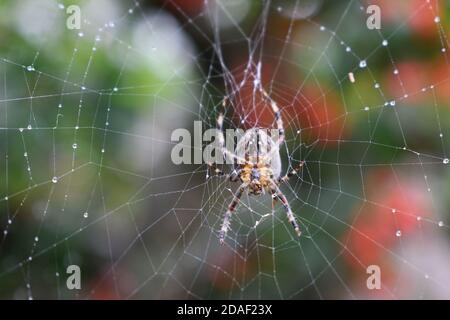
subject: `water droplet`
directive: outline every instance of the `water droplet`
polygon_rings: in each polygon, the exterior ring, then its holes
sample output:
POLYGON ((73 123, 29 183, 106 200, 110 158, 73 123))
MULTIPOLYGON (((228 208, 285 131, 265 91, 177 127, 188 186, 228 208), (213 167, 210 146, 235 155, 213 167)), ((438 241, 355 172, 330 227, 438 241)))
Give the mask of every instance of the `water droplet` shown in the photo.
POLYGON ((439 227, 443 227, 444 226, 444 222, 443 221, 439 221, 438 224, 439 227))
POLYGON ((73 149, 77 149, 78 146, 77 143, 74 143, 72 146, 73 149))
POLYGON ((24 152, 24 157, 27 157, 28 156, 27 152, 24 152))
POLYGON ((32 128, 31 124, 30 126, 29 124, 27 127, 28 130, 31 130, 32 128))
POLYGON ((421 216, 417 216, 416 220, 419 221, 423 220, 422 219, 422 217, 421 216))
POLYGON ((116 88, 115 86, 113 89, 114 92, 117 92, 118 90, 117 86, 116 88))
POLYGON ((40 239, 36 236, 34 239, 35 242, 38 242, 39 240, 40 239))
POLYGON ((444 158, 446 159, 443 159, 443 163, 445 164, 449 164, 450 160, 448 158, 444 158))
POLYGON ((23 132, 23 128, 19 128, 19 132, 23 132))
POLYGON ((346 52, 351 52, 351 48, 350 47, 346 47, 346 52))
POLYGON ((54 183, 57 183, 58 181, 58 179, 55 175, 52 179, 53 184, 54 183))
POLYGON ((128 11, 129 14, 132 14, 133 13, 133 9, 130 8, 128 11))
POLYGON ((401 230, 397 230, 396 232, 396 236, 399 237, 403 236, 402 235, 402 234, 401 230))
POLYGON ((88 218, 88 214, 89 216, 88 212, 84 212, 83 216, 84 218, 88 218))
POLYGON ((324 26, 320 26, 320 30, 323 31, 325 30, 325 27, 324 26))
POLYGON ((102 148, 101 151, 101 153, 104 153, 105 151, 106 150, 102 148))
POLYGON ((375 83, 374 87, 378 89, 379 87, 380 89, 380 84, 379 83, 375 83))
POLYGON ((12 220, 10 219, 8 219, 8 224, 12 224, 12 220))
POLYGON ((398 69, 396 69, 392 72, 396 75, 400 73, 399 72, 398 69))
POLYGON ((78 35, 79 37, 83 37, 84 35, 84 33, 83 32, 79 32, 78 35))
POLYGON ((370 109, 370 108, 366 106, 364 109, 365 111, 369 111, 370 109))
POLYGON ((437 23, 441 22, 440 21, 440 17, 438 16, 437 16, 434 18, 434 22, 437 23))
POLYGON ((59 3, 58 6, 59 9, 63 10, 65 8, 64 5, 65 4, 59 3))
POLYGON ((382 43, 383 46, 387 46, 388 45, 388 41, 387 40, 383 40, 382 43))
POLYGON ((396 213, 396 209, 392 209, 392 213, 396 213))
POLYGON ((29 261, 32 261, 32 257, 30 255, 28 258, 29 261))
POLYGON ((26 67, 27 71, 31 71, 29 72, 35 71, 35 68, 31 65, 30 65, 26 67))
POLYGON ((360 69, 361 68, 363 68, 367 67, 367 62, 365 60, 361 60, 359 64, 360 69))
POLYGON ((396 101, 394 100, 393 100, 389 102, 390 106, 395 106, 396 105, 396 101))
POLYGON ((62 108, 62 104, 60 104, 59 103, 58 108, 62 108))

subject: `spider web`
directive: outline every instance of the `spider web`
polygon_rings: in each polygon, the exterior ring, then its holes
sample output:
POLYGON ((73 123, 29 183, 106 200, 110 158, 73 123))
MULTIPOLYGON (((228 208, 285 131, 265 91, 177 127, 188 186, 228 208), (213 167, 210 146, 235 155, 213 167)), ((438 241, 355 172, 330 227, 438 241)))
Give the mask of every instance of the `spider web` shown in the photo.
MULTIPOLYGON (((82 30, 65 29, 67 4, 46 0, 1 3, 0 48, 0 224, 3 234, 0 243, 0 297, 21 299, 62 298, 98 299, 103 298, 240 298, 312 299, 341 298, 450 298, 448 238, 449 182, 448 150, 449 112, 447 103, 450 74, 445 17, 446 1, 398 1, 396 6, 385 1, 132 1, 82 1, 82 30), (194 120, 202 122, 203 130, 214 128, 218 114, 223 111, 226 129, 275 128, 274 114, 257 87, 262 86, 281 109, 287 139, 280 149, 283 175, 304 161, 302 169, 280 188, 287 198, 303 232, 299 238, 288 221, 284 209, 268 195, 242 197, 223 246, 217 236, 226 210, 238 185, 213 174, 207 165, 174 165, 171 158, 173 130, 186 127, 195 138, 194 120), (369 4, 381 5, 383 26, 381 30, 368 30, 366 9, 369 4), (75 264, 82 270, 82 290, 68 290, 66 267, 75 264), (381 290, 367 289, 368 266, 381 267, 381 290)), ((209 142, 198 142, 191 150, 203 149, 209 142)), ((219 167, 229 173, 229 165, 219 167)))

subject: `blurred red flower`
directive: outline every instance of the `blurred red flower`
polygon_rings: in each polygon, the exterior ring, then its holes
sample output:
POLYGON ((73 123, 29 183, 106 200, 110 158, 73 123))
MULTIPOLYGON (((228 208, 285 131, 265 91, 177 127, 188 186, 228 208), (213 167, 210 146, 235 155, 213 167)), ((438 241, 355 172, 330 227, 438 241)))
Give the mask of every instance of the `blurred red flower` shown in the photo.
MULTIPOLYGON (((431 217, 431 204, 424 191, 424 183, 411 177, 401 175, 388 170, 376 170, 370 176, 366 185, 366 200, 362 207, 355 208, 355 217, 349 230, 345 235, 343 240, 348 249, 345 255, 348 264, 353 270, 354 286, 371 297, 388 298, 392 297, 389 291, 396 283, 397 279, 401 276, 396 265, 402 262, 394 253, 402 238, 414 237, 420 232, 422 219, 431 217), (366 285, 367 274, 365 268, 370 265, 377 265, 382 269, 382 290, 367 290, 366 285)), ((408 284, 404 282, 403 287, 396 287, 396 297, 407 293, 408 284)))

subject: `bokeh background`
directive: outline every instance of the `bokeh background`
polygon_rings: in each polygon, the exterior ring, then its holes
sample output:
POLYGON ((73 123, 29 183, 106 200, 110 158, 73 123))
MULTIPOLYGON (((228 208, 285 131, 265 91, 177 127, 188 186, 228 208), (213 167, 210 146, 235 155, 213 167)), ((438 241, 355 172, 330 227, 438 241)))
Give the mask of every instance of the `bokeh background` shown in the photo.
POLYGON ((450 188, 449 141, 450 127, 449 0, 348 1, 344 0, 255 1, 237 0, 98 1, 9 0, 0 2, 0 248, 0 297, 6 299, 111 299, 232 298, 319 299, 340 298, 423 299, 450 298, 449 201, 450 188), (224 247, 218 244, 218 229, 236 186, 209 174, 206 165, 173 165, 171 133, 178 128, 186 128, 193 134, 194 120, 202 121, 204 129, 213 127, 225 96, 229 102, 225 111, 227 128, 274 127, 272 110, 254 87, 259 80, 282 110, 288 140, 281 150, 284 171, 305 160, 303 170, 282 188, 305 232, 297 239, 279 204, 273 208, 270 197, 251 198, 244 196, 224 247), (82 290, 68 290, 66 268, 74 263, 82 269, 82 290), (382 289, 369 291, 366 284, 368 265, 381 266, 382 289), (381 8, 381 30, 368 30, 366 7, 375 4, 381 8), (74 4, 81 8, 81 30, 68 30, 66 8, 74 4))

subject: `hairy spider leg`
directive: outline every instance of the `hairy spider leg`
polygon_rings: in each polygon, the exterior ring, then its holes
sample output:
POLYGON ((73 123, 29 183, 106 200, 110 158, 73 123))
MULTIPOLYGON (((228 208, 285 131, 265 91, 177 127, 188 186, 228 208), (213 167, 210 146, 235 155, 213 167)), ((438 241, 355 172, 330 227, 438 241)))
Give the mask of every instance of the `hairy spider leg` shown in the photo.
POLYGON ((231 216, 234 211, 235 211, 237 206, 244 191, 248 184, 244 183, 239 187, 239 188, 234 195, 233 199, 229 205, 224 217, 223 223, 220 232, 219 236, 219 240, 221 245, 223 244, 231 223, 231 216))
POLYGON ((209 170, 214 173, 214 175, 228 178, 230 181, 235 182, 239 179, 239 176, 241 172, 241 169, 235 170, 234 169, 231 173, 227 174, 224 173, 223 170, 219 169, 215 163, 207 163, 209 170))
POLYGON ((222 113, 220 113, 217 119, 216 127, 218 135, 218 140, 219 146, 225 158, 226 158, 226 156, 230 157, 234 161, 238 160, 246 162, 245 161, 245 160, 239 157, 225 148, 225 138, 223 130, 223 125, 224 117, 222 113))
POLYGON ((278 146, 282 144, 284 142, 285 138, 285 132, 280 110, 277 104, 267 93, 262 87, 261 89, 260 89, 265 98, 269 100, 271 105, 272 110, 273 110, 277 126, 279 136, 278 139, 277 144, 278 146))
POLYGON ((279 177, 277 182, 279 183, 283 182, 287 182, 292 176, 297 174, 299 170, 303 167, 304 163, 304 161, 301 161, 300 164, 295 167, 284 176, 280 177, 279 177))
POLYGON ((288 220, 291 223, 295 230, 296 234, 300 237, 301 235, 301 231, 299 226, 292 211, 287 199, 285 196, 275 183, 272 183, 271 190, 272 195, 280 200, 286 212, 288 220))

